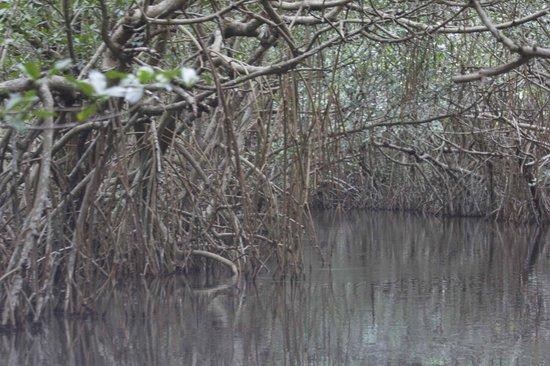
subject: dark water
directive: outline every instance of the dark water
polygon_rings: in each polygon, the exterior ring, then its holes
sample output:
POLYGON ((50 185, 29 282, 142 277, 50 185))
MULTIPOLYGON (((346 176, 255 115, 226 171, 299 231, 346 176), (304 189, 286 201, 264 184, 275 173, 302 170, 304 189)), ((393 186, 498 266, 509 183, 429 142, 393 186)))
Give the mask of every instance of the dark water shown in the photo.
POLYGON ((305 280, 294 284, 275 281, 267 273, 254 283, 239 282, 238 288, 206 291, 194 289, 198 284, 179 277, 128 285, 108 297, 104 318, 83 320, 51 319, 37 335, 26 332, 0 337, 0 365, 299 365, 310 364, 333 365, 550 365, 550 249, 548 232, 537 235, 535 229, 495 225, 472 219, 443 220, 388 213, 355 213, 343 215, 324 213, 316 217, 319 249, 306 254, 307 259, 305 280), (324 253, 330 266, 321 265, 319 250, 324 253))

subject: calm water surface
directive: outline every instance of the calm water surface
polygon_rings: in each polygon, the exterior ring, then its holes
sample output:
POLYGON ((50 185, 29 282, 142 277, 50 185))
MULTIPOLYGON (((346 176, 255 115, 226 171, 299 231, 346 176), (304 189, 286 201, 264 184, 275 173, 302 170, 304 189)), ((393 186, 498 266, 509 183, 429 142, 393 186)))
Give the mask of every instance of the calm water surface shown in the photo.
POLYGON ((316 215, 317 249, 306 252, 306 279, 295 283, 276 281, 268 272, 254 283, 240 282, 237 288, 204 290, 216 281, 205 278, 192 280, 179 277, 127 285, 106 297, 104 306, 105 316, 94 319, 51 319, 37 335, 26 332, 0 337, 0 365, 364 365, 550 365, 550 249, 548 233, 538 233, 532 228, 496 225, 473 219, 440 220, 393 213, 358 213, 338 214, 327 212, 316 215), (324 265, 320 253, 326 258, 324 265))

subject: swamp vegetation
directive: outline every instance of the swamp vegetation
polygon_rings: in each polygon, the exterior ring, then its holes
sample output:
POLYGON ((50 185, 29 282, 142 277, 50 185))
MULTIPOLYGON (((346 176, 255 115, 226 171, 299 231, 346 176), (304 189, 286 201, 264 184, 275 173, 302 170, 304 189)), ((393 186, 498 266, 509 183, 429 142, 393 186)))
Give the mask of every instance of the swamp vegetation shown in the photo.
POLYGON ((213 1, 173 0, 127 1, 113 0, 1 0, 0 5, 0 262, 0 327, 12 329, 28 321, 39 323, 47 312, 82 314, 94 312, 101 296, 126 277, 163 275, 204 265, 224 265, 233 271, 252 277, 266 270, 290 276, 303 272, 304 234, 312 228, 311 207, 329 207, 413 210, 439 215, 471 216, 544 225, 550 213, 550 8, 545 0, 492 0, 325 0, 285 1, 263 0, 213 1))

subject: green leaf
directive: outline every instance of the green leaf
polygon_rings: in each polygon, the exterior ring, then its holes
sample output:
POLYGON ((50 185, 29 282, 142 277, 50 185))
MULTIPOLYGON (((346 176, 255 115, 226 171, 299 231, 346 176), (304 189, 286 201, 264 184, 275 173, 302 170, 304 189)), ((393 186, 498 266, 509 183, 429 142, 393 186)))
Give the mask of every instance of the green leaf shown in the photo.
POLYGON ((32 112, 32 114, 36 116, 36 117, 43 118, 54 117, 55 115, 55 113, 43 109, 39 109, 32 112))
POLYGON ((141 84, 147 84, 153 81, 155 75, 154 70, 150 67, 140 67, 137 71, 136 75, 138 79, 141 84))
POLYGON ((82 93, 84 93, 86 96, 91 97, 94 95, 94 89, 90 83, 80 80, 76 80, 75 83, 76 85, 82 93))
POLYGON ((18 67, 28 76, 32 79, 35 80, 39 79, 41 75, 40 67, 37 63, 31 62, 27 62, 23 64, 18 67))
POLYGON ((24 93, 24 97, 25 101, 34 101, 38 99, 37 94, 35 90, 29 90, 24 93))
POLYGON ((113 80, 122 79, 126 77, 127 75, 127 73, 115 70, 110 70, 106 72, 105 71, 105 75, 108 79, 113 80))
POLYGON ((79 121, 81 122, 86 120, 97 112, 97 108, 95 104, 91 104, 83 110, 79 112, 76 116, 78 121, 79 121))
POLYGON ((178 77, 179 77, 180 73, 180 69, 176 69, 172 70, 164 71, 163 74, 170 80, 174 79, 178 77))

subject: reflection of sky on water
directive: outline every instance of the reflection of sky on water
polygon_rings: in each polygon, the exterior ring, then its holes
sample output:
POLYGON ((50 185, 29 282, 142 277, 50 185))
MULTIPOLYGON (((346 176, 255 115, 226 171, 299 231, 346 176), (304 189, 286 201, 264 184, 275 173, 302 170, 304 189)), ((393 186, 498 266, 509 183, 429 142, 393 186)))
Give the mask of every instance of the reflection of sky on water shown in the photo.
POLYGON ((310 364, 403 365, 522 365, 550 363, 550 278, 548 236, 543 237, 532 268, 528 264, 534 229, 498 226, 478 220, 441 220, 389 213, 353 213, 343 216, 320 214, 316 216, 318 248, 306 250, 305 280, 295 283, 274 281, 269 274, 262 275, 255 284, 240 282, 239 288, 210 293, 193 291, 190 284, 180 277, 126 286, 105 300, 105 317, 91 320, 51 320, 37 336, 26 333, 0 337, 0 360, 8 360, 5 364, 176 365, 310 364), (331 265, 321 268, 319 250, 331 265))

